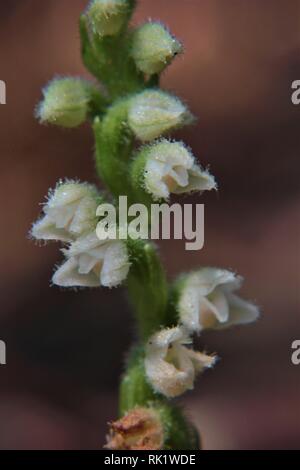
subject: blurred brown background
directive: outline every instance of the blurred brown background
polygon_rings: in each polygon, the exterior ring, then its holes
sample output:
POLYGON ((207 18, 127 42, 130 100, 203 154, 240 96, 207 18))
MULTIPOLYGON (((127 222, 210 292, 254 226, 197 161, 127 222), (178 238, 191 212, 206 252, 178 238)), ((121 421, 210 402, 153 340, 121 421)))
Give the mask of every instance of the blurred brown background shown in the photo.
MULTIPOLYGON (((206 246, 202 252, 185 252, 183 242, 165 242, 161 244, 162 255, 171 279, 180 271, 203 264, 232 268, 245 276, 244 296, 257 302, 263 309, 262 319, 255 325, 230 331, 207 334, 200 338, 199 346, 218 352, 222 359, 215 370, 201 377, 194 392, 186 395, 182 401, 202 433, 205 449, 277 449, 300 448, 300 368, 291 364, 291 342, 300 338, 299 209, 300 108, 291 104, 291 82, 300 78, 300 2, 295 0, 184 0, 140 0, 134 23, 150 18, 163 20, 186 45, 186 54, 175 62, 163 77, 163 85, 183 97, 199 118, 198 125, 178 135, 189 143, 203 164, 209 164, 219 183, 220 193, 206 195, 201 201, 206 203, 206 246)), ((95 181, 92 134, 87 126, 71 132, 39 126, 33 117, 33 110, 40 97, 40 88, 56 74, 85 74, 80 59, 77 23, 79 14, 86 5, 85 0, 11 0, 0 4, 0 78, 7 82, 7 106, 0 106, 0 148, 1 162, 0 185, 2 207, 0 257, 1 288, 0 338, 7 343, 7 366, 0 366, 0 449, 97 449, 103 445, 107 422, 117 415, 117 387, 126 351, 134 335, 133 322, 122 290, 64 291, 48 286, 53 267, 61 258, 56 244, 40 249, 26 238, 32 221, 39 215, 39 204, 60 177, 78 177, 83 180, 95 181)))

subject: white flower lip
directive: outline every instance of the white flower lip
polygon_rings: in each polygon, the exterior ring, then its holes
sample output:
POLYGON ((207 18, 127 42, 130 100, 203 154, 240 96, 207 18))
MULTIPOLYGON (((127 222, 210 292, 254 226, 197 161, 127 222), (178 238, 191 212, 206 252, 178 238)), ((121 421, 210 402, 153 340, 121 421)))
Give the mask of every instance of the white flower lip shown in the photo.
POLYGON ((216 268, 203 268, 188 275, 183 282, 183 286, 179 287, 180 295, 177 307, 182 324, 191 332, 200 332, 205 329, 221 329, 235 325, 251 323, 259 317, 259 310, 257 306, 238 297, 234 292, 240 288, 242 283, 242 278, 229 271, 216 268))
POLYGON ((67 260, 55 273, 52 280, 54 284, 63 287, 96 287, 100 286, 109 287, 115 287, 119 285, 126 279, 130 266, 126 244, 117 240, 100 241, 97 236, 95 230, 87 235, 79 238, 74 242, 70 246, 67 250, 63 250, 67 260))
POLYGON ((190 123, 193 117, 186 107, 180 100, 167 93, 157 90, 147 90, 133 97, 129 110, 128 117, 128 122, 136 137, 145 142, 150 141, 159 137, 165 133, 183 125, 190 123))
POLYGON ((145 169, 144 178, 146 191, 152 195, 154 199, 168 199, 171 193, 175 194, 188 193, 195 191, 201 191, 215 189, 216 185, 214 177, 195 163, 194 157, 186 147, 181 143, 163 140, 149 147, 145 169))
POLYGON ((210 368, 215 364, 216 358, 193 350, 187 347, 191 341, 186 331, 180 327, 169 328, 162 330, 151 337, 148 343, 146 350, 145 367, 146 375, 154 390, 170 398, 176 397, 188 390, 193 389, 196 373, 203 372, 205 368, 210 368))
POLYGON ((71 242, 76 237, 90 230, 95 227, 97 205, 98 191, 94 186, 83 183, 71 182, 59 183, 54 191, 50 195, 48 201, 43 207, 44 215, 32 228, 31 234, 35 239, 42 240, 53 240, 65 242, 71 242))

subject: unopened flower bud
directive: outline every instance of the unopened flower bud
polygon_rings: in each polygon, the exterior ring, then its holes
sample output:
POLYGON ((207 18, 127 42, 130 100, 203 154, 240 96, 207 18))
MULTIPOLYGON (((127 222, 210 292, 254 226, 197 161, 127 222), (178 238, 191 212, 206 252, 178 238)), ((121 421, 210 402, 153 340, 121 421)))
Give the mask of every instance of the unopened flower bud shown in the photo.
POLYGON ((191 340, 185 329, 178 327, 162 330, 152 336, 149 341, 146 348, 145 369, 147 378, 155 390, 169 398, 177 397, 188 390, 193 389, 195 379, 197 374, 214 365, 216 361, 216 357, 197 352, 186 346, 191 344, 191 340))
POLYGON ((79 78, 66 77, 66 78, 53 79, 43 91, 44 98, 37 108, 36 114, 42 123, 47 123, 60 126, 67 128, 73 128, 78 126, 86 121, 89 108, 89 104, 91 97, 91 92, 93 85, 87 81, 79 78))
POLYGON ((235 291, 241 287, 242 282, 242 278, 229 271, 216 268, 203 268, 199 270, 184 276, 179 280, 176 288, 178 301, 176 306, 181 323, 191 332, 200 332, 205 329, 221 329, 235 325, 251 323, 257 319, 259 315, 259 309, 253 304, 244 300, 236 295, 235 291))
POLYGON ((73 239, 94 228, 96 223, 96 212, 99 201, 99 194, 97 190, 93 185, 71 181, 64 183, 59 183, 54 191, 50 191, 49 197, 47 202, 43 208, 44 215, 39 221, 34 224, 31 233, 32 237, 38 240, 53 240, 67 242, 72 241, 73 239))
POLYGON ((122 418, 115 422, 111 423, 110 428, 110 433, 107 440, 106 448, 112 450, 158 450, 162 449, 164 441, 164 436, 162 423, 159 414, 156 410, 149 408, 141 408, 137 407, 129 412, 122 418))
POLYGON ((197 165, 194 157, 182 142, 171 142, 164 139, 142 149, 140 153, 133 164, 133 173, 135 181, 144 186, 144 189, 155 199, 168 199, 171 194, 175 194, 188 193, 194 191, 202 191, 215 189, 216 185, 214 177, 197 165), (135 175, 136 171, 142 172, 142 175, 135 175))
POLYGON ((133 2, 130 0, 93 0, 87 10, 87 16, 90 22, 93 33, 99 35, 100 37, 117 35, 128 20, 132 9, 133 2))
POLYGON ((192 115, 181 101, 175 97, 165 92, 157 90, 146 90, 132 98, 129 108, 128 119, 129 125, 137 138, 143 141, 150 141, 164 134, 189 123, 192 121, 192 115))
POLYGON ((182 47, 178 40, 172 36, 166 28, 161 23, 151 23, 151 22, 141 26, 133 33, 132 42, 132 56, 138 69, 146 74, 150 75, 160 73, 182 49, 182 47))

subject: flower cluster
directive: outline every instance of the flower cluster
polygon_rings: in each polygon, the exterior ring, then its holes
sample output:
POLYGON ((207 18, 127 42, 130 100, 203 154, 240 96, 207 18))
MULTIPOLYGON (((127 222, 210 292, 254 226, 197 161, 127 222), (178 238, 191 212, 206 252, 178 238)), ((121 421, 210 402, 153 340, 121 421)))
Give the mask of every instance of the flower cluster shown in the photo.
POLYGON ((111 287, 118 286, 127 276, 129 269, 129 262, 127 248, 124 242, 116 240, 100 241, 96 235, 96 229, 97 221, 96 216, 97 206, 102 198, 95 187, 84 183, 72 182, 60 182, 54 191, 50 192, 48 200, 43 209, 43 217, 32 226, 31 235, 34 239, 47 241, 52 240, 68 243, 68 247, 63 249, 66 260, 55 272, 52 280, 53 284, 64 287, 96 287, 100 286, 111 287))
MULTIPOLYGON (((216 268, 204 268, 181 276, 170 286, 154 245, 140 240, 98 239, 96 227, 102 216, 97 209, 103 198, 95 186, 75 181, 58 182, 43 206, 43 216, 32 226, 31 235, 36 240, 62 242, 65 261, 53 274, 53 284, 64 287, 114 287, 126 280, 130 299, 137 319, 139 340, 131 355, 121 384, 120 399, 121 419, 111 424, 107 447, 113 449, 179 449, 194 450, 199 448, 198 434, 179 409, 167 400, 176 397, 193 388, 197 375, 215 365, 217 356, 193 350, 193 336, 207 329, 221 329, 235 325, 250 323, 258 318, 259 312, 255 305, 240 298, 235 292, 241 287, 242 279, 230 271, 216 268)), ((194 118, 185 104, 173 95, 158 88, 160 75, 182 49, 181 43, 160 23, 151 21, 135 29, 129 28, 129 21, 135 7, 135 0, 92 0, 79 20, 83 63, 95 79, 96 83, 73 77, 54 78, 43 91, 43 99, 35 113, 41 123, 73 128, 90 121, 94 130, 96 168, 108 191, 110 200, 117 201, 119 196, 127 196, 133 204, 166 201, 174 194, 209 191, 217 189, 215 178, 201 166, 189 148, 181 142, 170 140, 171 132, 193 122, 194 118)))
POLYGON ((194 351, 191 347, 192 342, 191 335, 207 329, 218 329, 253 322, 259 317, 259 311, 257 306, 240 298, 233 292, 241 286, 242 279, 229 271, 213 268, 203 268, 195 272, 183 276, 175 283, 173 291, 174 305, 178 318, 179 326, 162 330, 154 334, 148 341, 145 362, 145 368, 148 379, 156 391, 170 398, 180 395, 187 390, 193 389, 196 376, 207 368, 213 367, 216 362, 216 356, 210 356, 206 354, 194 351))

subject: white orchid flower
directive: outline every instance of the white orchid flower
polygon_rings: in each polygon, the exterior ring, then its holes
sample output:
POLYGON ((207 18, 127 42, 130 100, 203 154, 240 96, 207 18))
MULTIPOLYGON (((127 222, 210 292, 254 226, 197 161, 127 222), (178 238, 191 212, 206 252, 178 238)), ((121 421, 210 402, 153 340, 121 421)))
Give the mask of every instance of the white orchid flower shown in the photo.
POLYGON ((52 280, 54 284, 64 287, 96 287, 100 286, 109 287, 115 287, 122 283, 122 281, 126 279, 130 266, 126 244, 118 240, 108 240, 104 241, 98 240, 95 230, 90 233, 79 238, 71 244, 69 248, 63 251, 68 260, 55 272, 52 280))
POLYGON ((31 233, 32 237, 38 240, 53 240, 65 242, 70 242, 84 233, 89 231, 95 227, 96 219, 96 212, 99 201, 99 195, 97 189, 93 186, 85 183, 71 182, 59 183, 54 191, 50 195, 48 201, 43 207, 44 216, 37 222, 33 226, 31 233))
POLYGON ((146 375, 154 390, 170 398, 178 396, 188 390, 193 389, 195 379, 197 374, 214 365, 216 358, 193 350, 186 346, 191 344, 190 338, 186 331, 180 327, 176 327, 168 329, 164 329, 152 336, 149 341, 146 349, 145 366, 146 375))
POLYGON ((202 191, 216 189, 216 183, 213 176, 196 164, 195 158, 182 142, 171 142, 167 140, 162 140, 149 147, 146 151, 146 161, 144 174, 144 178, 146 191, 150 193, 154 199, 168 199, 171 193, 175 194, 188 193, 195 191, 202 191))
POLYGON ((255 321, 259 315, 259 310, 257 306, 238 297, 234 292, 240 288, 242 283, 242 278, 229 271, 216 268, 203 268, 184 277, 178 288, 179 292, 179 297, 177 308, 182 324, 190 331, 195 332, 199 332, 205 329, 220 329, 239 324, 246 324, 255 321))

